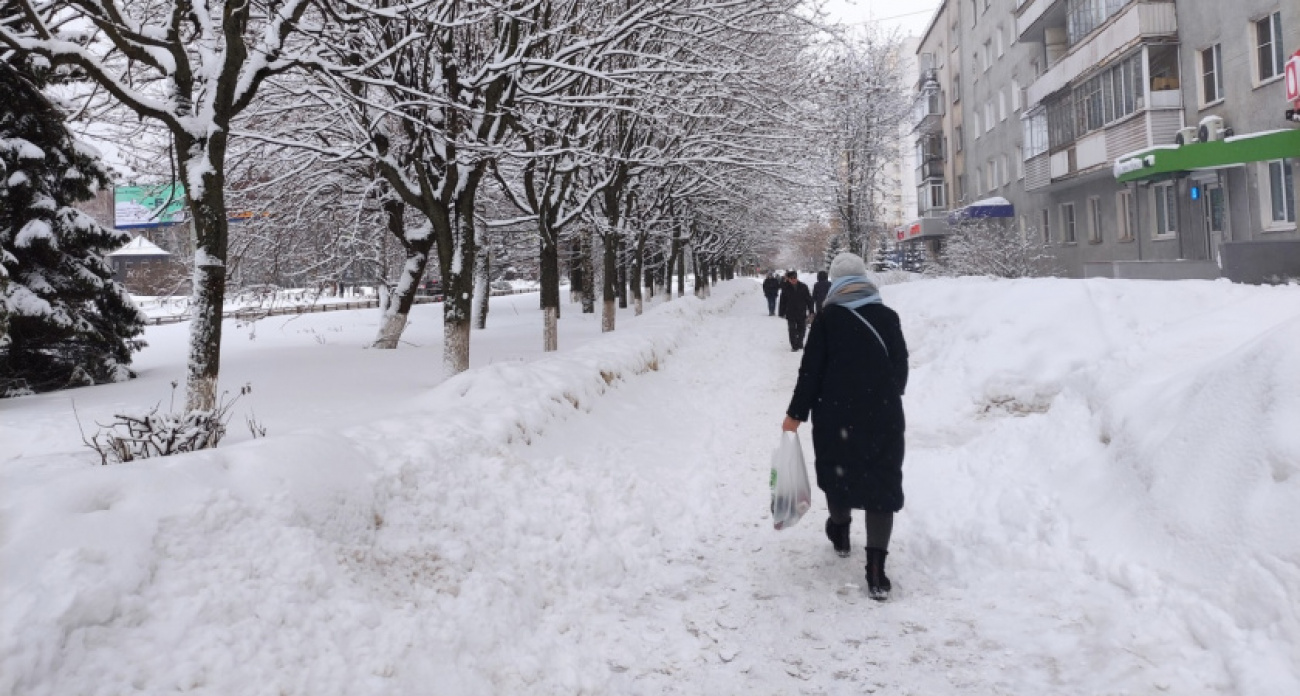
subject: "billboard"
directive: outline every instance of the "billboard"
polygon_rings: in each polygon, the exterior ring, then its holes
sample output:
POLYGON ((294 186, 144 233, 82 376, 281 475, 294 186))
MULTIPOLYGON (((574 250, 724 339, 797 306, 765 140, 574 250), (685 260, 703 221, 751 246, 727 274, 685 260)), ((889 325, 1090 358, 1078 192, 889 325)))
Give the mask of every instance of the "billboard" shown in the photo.
POLYGON ((178 184, 159 184, 155 185, 118 187, 114 188, 114 227, 121 229, 152 227, 182 223, 187 220, 184 188, 178 184))

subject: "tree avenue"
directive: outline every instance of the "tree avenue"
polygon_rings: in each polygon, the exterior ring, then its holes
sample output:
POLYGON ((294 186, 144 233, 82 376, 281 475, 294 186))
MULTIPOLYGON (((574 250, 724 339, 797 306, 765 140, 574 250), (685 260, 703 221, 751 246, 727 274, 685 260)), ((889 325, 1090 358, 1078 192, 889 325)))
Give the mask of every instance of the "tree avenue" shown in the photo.
POLYGON ((447 376, 469 368, 472 315, 485 323, 488 281, 506 268, 540 279, 543 350, 557 350, 564 269, 583 311, 594 311, 598 291, 603 330, 613 331, 617 306, 641 312, 647 295, 681 296, 692 273, 697 293, 705 296, 711 283, 771 264, 787 236, 835 213, 851 247, 864 243, 886 182, 882 170, 903 112, 893 42, 824 25, 812 0, 322 0, 9 0, 0 6, 0 49, 15 64, 43 65, 83 86, 62 94, 107 131, 145 128, 146 136, 132 138, 131 155, 156 164, 153 177, 164 179, 171 159, 185 194, 194 254, 187 410, 211 410, 217 401, 222 309, 227 294, 256 286, 378 284, 384 313, 374 347, 397 349, 415 298, 434 278, 445 299, 442 368, 447 376), (112 109, 91 109, 107 93, 112 109))

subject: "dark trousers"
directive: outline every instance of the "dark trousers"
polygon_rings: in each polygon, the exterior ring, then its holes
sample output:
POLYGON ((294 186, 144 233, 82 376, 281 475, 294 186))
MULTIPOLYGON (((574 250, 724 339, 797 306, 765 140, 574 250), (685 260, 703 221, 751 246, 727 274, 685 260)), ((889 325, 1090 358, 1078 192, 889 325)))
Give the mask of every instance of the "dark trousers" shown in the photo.
POLYGON ((793 349, 797 350, 803 347, 807 324, 807 318, 797 319, 791 317, 787 317, 790 344, 793 349))
POLYGON ((775 314, 777 299, 777 297, 773 295, 774 296, 766 296, 768 306, 769 310, 769 317, 775 314))
MULTIPOLYGON (((867 548, 887 550, 892 532, 894 512, 876 512, 866 511, 867 539, 867 548)), ((828 502, 829 513, 832 523, 839 525, 848 524, 852 522, 851 508, 843 508, 828 502)))

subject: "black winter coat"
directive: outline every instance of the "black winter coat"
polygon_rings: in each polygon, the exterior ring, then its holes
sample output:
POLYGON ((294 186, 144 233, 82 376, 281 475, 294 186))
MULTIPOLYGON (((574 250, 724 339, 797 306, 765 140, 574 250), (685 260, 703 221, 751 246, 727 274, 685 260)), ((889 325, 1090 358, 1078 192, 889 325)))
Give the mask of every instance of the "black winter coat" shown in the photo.
POLYGON ((781 285, 781 282, 778 278, 770 277, 764 280, 762 285, 764 293, 766 297, 775 298, 779 293, 781 285))
POLYGON ((831 283, 829 280, 818 280, 814 285, 812 291, 815 309, 818 314, 822 311, 823 303, 827 296, 831 283))
POLYGON ((789 321, 793 320, 798 321, 806 320, 808 316, 814 313, 814 306, 808 286, 799 280, 793 285, 787 282, 782 282, 780 297, 778 303, 778 315, 785 318, 789 321))
POLYGON ((786 415, 803 422, 812 416, 812 434, 817 482, 829 501, 839 506, 878 512, 895 512, 903 508, 902 472, 905 424, 902 397, 908 377, 908 353, 897 313, 881 304, 868 304, 856 310, 832 304, 813 322, 804 351, 797 384, 786 415), (888 347, 888 354, 867 326, 851 313, 856 312, 872 324, 888 347))

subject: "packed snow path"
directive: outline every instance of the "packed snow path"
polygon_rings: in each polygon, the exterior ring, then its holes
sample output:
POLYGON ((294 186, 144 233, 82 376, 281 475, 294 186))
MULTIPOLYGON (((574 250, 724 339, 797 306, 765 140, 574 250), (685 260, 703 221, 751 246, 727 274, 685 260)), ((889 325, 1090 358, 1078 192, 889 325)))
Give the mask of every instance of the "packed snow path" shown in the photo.
MULTIPOLYGON (((788 350, 783 320, 769 317, 756 285, 744 280, 722 285, 707 302, 686 298, 620 319, 619 330, 543 358, 521 349, 536 342, 535 297, 508 298, 478 341, 476 369, 441 383, 437 375, 393 376, 393 361, 414 366, 436 351, 359 352, 345 343, 373 335, 373 315, 358 313, 358 328, 336 325, 347 312, 264 326, 256 342, 233 338, 226 373, 236 383, 251 374, 270 397, 256 413, 283 431, 174 460, 89 469, 54 395, 3 403, 4 477, 0 693, 421 694, 1235 694, 1266 696, 1300 693, 1300 544, 1300 435, 1300 323, 1300 288, 1246 288, 1219 283, 932 281, 884 288, 886 301, 900 310, 912 352, 905 510, 898 516, 888 566, 896 591, 886 604, 867 600, 862 587, 864 525, 855 518, 853 558, 838 559, 823 534, 824 498, 792 529, 774 532, 768 516, 768 465, 801 356, 788 350)), ((136 390, 165 384, 165 371, 143 359, 147 375, 133 384, 75 391, 85 412, 144 399, 136 390)), ((440 328, 426 314, 409 339, 428 348, 440 328)), ((565 314, 563 332, 593 319, 565 314)), ((148 336, 165 345, 170 326, 148 336)))

